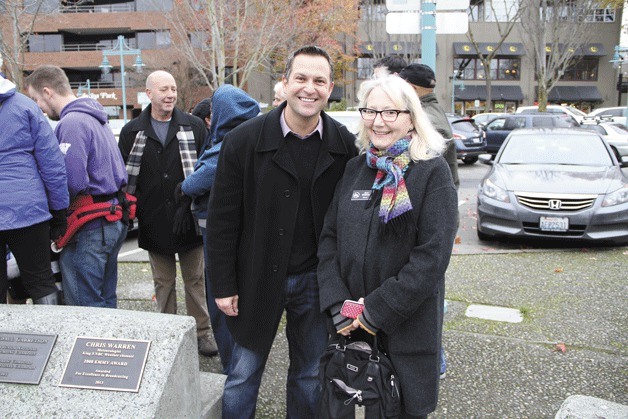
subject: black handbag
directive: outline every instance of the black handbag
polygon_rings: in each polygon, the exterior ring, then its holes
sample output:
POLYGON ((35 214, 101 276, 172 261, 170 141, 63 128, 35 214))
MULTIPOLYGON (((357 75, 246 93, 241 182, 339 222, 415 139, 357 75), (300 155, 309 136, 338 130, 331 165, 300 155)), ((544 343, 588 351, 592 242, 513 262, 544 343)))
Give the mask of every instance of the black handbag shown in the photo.
POLYGON ((342 335, 337 343, 330 343, 321 359, 320 372, 322 387, 322 393, 319 408, 319 418, 354 418, 355 406, 365 406, 365 418, 396 418, 400 416, 401 410, 401 396, 398 377, 388 356, 378 349, 376 336, 373 340, 372 346, 364 341, 348 342, 342 335))

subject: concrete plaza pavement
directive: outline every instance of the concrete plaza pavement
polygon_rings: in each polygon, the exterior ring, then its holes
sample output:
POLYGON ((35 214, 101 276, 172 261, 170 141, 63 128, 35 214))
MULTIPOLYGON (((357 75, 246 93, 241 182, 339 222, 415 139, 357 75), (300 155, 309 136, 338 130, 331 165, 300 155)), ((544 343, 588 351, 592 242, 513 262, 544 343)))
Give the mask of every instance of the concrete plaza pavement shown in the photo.
MULTIPOLYGON (((628 365, 627 361, 628 331, 628 247, 600 247, 549 249, 497 249, 487 246, 470 250, 459 244, 454 252, 447 275, 446 295, 449 305, 444 327, 444 345, 448 362, 447 376, 441 383, 439 406, 429 418, 554 418, 564 400, 571 395, 591 396, 626 405, 628 401, 628 365), (519 309, 523 316, 523 322, 513 323, 467 317, 465 313, 471 303, 519 309)), ((257 418, 285 418, 285 387, 288 358, 285 334, 280 327, 264 376, 259 398, 257 418)), ((118 292, 120 309, 155 310, 149 264, 144 262, 121 262, 118 292)), ((200 366, 201 371, 220 372, 219 359, 201 357, 200 366)), ((179 280, 178 306, 181 314, 186 312, 179 280)))

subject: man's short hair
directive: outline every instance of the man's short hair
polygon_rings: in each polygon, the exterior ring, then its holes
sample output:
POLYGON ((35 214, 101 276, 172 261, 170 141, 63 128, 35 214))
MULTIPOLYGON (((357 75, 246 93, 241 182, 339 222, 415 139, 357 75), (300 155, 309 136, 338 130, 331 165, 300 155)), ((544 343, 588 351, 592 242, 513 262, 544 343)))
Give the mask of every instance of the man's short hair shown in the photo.
POLYGON ((398 73, 405 67, 407 66, 407 62, 401 55, 397 54, 390 54, 376 61, 373 66, 374 68, 381 67, 386 67, 391 74, 398 73))
POLYGON ((331 58, 327 52, 321 48, 317 46, 304 46, 291 53, 287 60, 284 74, 287 79, 289 79, 292 69, 292 67, 295 57, 299 55, 304 55, 319 56, 323 57, 327 60, 330 67, 330 82, 333 82, 334 78, 334 67, 331 58))
POLYGON ((210 116, 211 114, 211 96, 210 98, 206 98, 200 101, 193 109, 191 113, 191 114, 200 118, 203 119, 210 116))
POLYGON ((61 95, 65 95, 72 94, 69 80, 64 70, 57 66, 51 65, 41 65, 36 69, 24 80, 26 89, 30 86, 34 91, 40 91, 45 87, 47 87, 61 95))

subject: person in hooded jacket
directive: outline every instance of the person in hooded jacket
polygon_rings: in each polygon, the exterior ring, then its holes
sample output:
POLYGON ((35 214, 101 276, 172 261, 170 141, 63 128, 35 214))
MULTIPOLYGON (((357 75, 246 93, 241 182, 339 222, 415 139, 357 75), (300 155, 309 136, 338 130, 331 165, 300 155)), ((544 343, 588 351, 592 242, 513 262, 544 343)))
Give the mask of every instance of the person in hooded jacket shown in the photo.
POLYGON ((62 236, 66 229, 65 211, 69 204, 66 173, 62 154, 50 124, 35 103, 16 90, 15 84, 0 75, 0 161, 0 189, 2 196, 0 203, 0 303, 5 303, 8 284, 6 249, 8 245, 15 257, 24 287, 35 304, 59 304, 60 298, 51 269, 50 250, 50 240, 62 236))
POLYGON ((244 91, 229 84, 220 87, 214 93, 211 100, 211 107, 212 111, 210 129, 211 148, 207 149, 200 157, 195 166, 195 171, 180 184, 180 192, 194 199, 192 208, 201 229, 204 245, 206 289, 207 303, 213 332, 225 374, 229 374, 230 368, 231 350, 233 343, 231 335, 227 327, 224 313, 218 309, 212 293, 209 281, 209 263, 206 242, 206 229, 207 209, 209 194, 215 177, 219 155, 225 135, 240 124, 260 114, 259 104, 244 91))
MULTIPOLYGON (((51 119, 60 121, 54 129, 59 142, 59 147, 64 155, 70 200, 74 202, 84 196, 91 196, 94 202, 106 202, 118 205, 118 193, 127 182, 127 174, 104 108, 95 100, 87 97, 77 98, 72 92, 68 78, 60 67, 43 64, 24 80, 30 96, 51 119)), ((64 295, 66 304, 71 305, 116 308, 117 304, 117 256, 126 236, 128 225, 122 220, 109 222, 102 216, 83 225, 62 250, 59 258, 64 295)))

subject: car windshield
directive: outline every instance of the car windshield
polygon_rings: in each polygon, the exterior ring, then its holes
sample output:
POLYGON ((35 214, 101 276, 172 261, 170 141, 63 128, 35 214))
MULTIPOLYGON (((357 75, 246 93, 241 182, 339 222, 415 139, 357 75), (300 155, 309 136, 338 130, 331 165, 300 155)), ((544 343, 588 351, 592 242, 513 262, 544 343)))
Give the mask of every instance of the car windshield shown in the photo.
POLYGON ((585 124, 581 126, 584 129, 594 131, 602 135, 607 135, 607 133, 606 131, 602 126, 598 125, 589 124, 585 124))
POLYGON ((612 160, 600 137, 596 135, 578 135, 558 133, 512 134, 505 146, 498 163, 503 164, 552 164, 598 166, 612 166, 612 160))
POLYGON ((478 129, 472 121, 468 120, 456 120, 451 123, 453 129, 460 131, 469 132, 476 132, 478 129))

